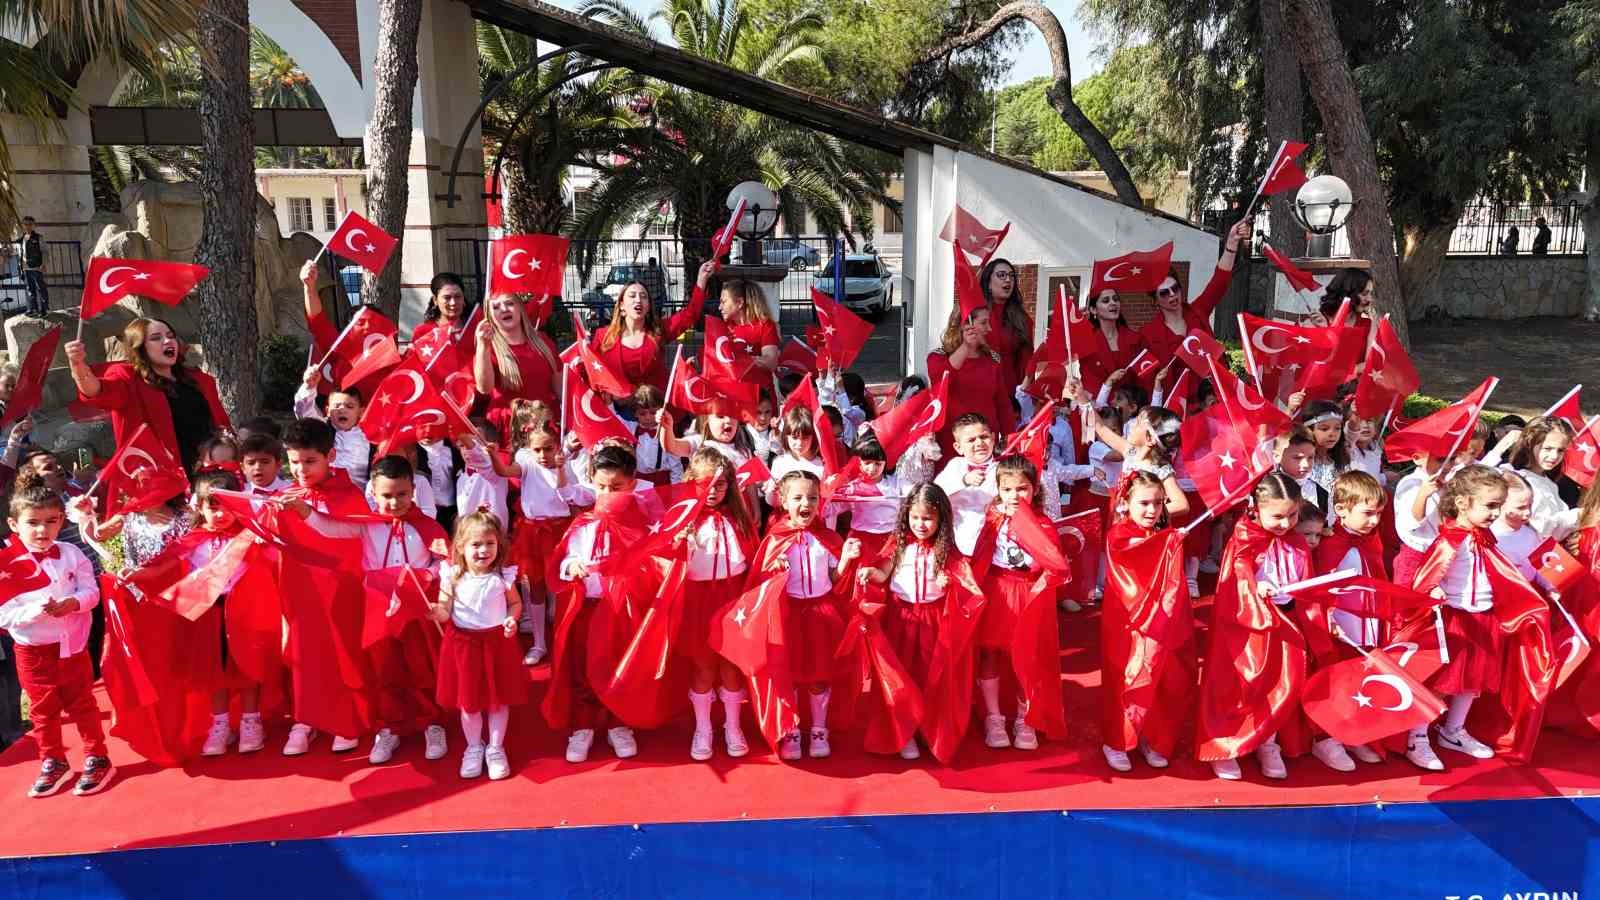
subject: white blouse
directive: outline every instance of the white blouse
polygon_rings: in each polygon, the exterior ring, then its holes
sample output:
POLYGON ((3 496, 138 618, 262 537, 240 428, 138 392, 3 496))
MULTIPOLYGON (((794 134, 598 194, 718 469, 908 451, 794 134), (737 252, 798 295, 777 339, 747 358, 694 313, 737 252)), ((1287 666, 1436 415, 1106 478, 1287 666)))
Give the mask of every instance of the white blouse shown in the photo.
POLYGON ((1014 570, 1031 569, 1034 564, 1034 559, 1014 538, 1008 519, 999 526, 991 564, 1014 570))
POLYGON ((513 565, 480 574, 457 570, 449 564, 443 564, 440 570, 442 587, 448 587, 453 592, 452 621, 457 628, 476 631, 501 627, 508 615, 507 591, 516 591, 517 568, 513 565))
POLYGON ((748 563, 733 523, 721 512, 711 511, 704 515, 688 538, 688 580, 703 582, 738 576, 746 571, 748 563))
POLYGON ((792 543, 785 553, 789 565, 785 590, 789 596, 800 599, 809 599, 822 596, 831 591, 833 585, 828 570, 838 564, 838 558, 811 534, 805 533, 792 543))
POLYGON ((998 492, 995 475, 996 463, 992 460, 983 465, 984 479, 978 486, 967 486, 964 480, 970 469, 968 461, 961 457, 955 457, 948 463, 935 480, 936 484, 945 491, 951 503, 953 515, 952 525, 957 546, 962 553, 971 555, 983 526, 988 509, 998 492))
POLYGON ((906 547, 890 578, 890 589, 899 600, 915 604, 933 603, 943 599, 945 592, 933 547, 914 543, 906 547))

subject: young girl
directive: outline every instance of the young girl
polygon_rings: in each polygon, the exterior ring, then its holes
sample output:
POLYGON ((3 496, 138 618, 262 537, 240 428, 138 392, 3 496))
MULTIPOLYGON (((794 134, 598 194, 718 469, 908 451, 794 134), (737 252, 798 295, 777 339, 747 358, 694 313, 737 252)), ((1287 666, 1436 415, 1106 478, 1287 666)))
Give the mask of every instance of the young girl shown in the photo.
MULTIPOLYGON (((456 511, 458 516, 464 516, 481 510, 491 512, 502 524, 508 521, 509 474, 514 474, 493 444, 482 443, 472 436, 464 435, 455 440, 463 459, 463 468, 456 481, 456 511)), ((478 418, 473 421, 482 434, 498 434, 487 419, 478 418)), ((509 411, 505 418, 507 431, 511 431, 509 411)))
POLYGON ((202 441, 198 446, 196 468, 197 472, 215 468, 226 468, 225 464, 238 465, 239 444, 230 436, 219 434, 202 441))
MULTIPOLYGON (((1438 497, 1441 522, 1438 535, 1418 569, 1414 588, 1444 600, 1444 627, 1449 659, 1429 685, 1448 700, 1448 711, 1436 730, 1439 746, 1480 759, 1493 758, 1496 750, 1465 731, 1467 716, 1479 695, 1495 694, 1499 704, 1486 719, 1499 734, 1492 738, 1512 761, 1527 761, 1536 742, 1555 665, 1550 653, 1549 606, 1497 546, 1490 528, 1505 505, 1508 485, 1499 471, 1482 465, 1468 465, 1451 477, 1438 497)), ((1412 731, 1411 741, 1426 740, 1426 727, 1412 731)))
POLYGON ((708 482, 703 509, 694 522, 679 535, 687 566, 688 584, 684 600, 683 622, 675 649, 692 660, 694 669, 689 698, 694 711, 696 726, 691 743, 691 758, 702 762, 713 756, 712 700, 720 698, 724 707, 724 737, 729 757, 739 758, 748 754, 748 743, 743 734, 740 717, 746 694, 737 668, 711 650, 712 634, 721 628, 721 621, 743 590, 756 535, 753 518, 736 487, 736 476, 732 463, 721 453, 705 447, 691 457, 686 474, 688 480, 708 482), (711 688, 721 681, 715 697, 711 688))
POLYGON ((822 403, 835 406, 840 412, 844 428, 838 438, 852 446, 861 433, 861 427, 876 418, 872 399, 867 395, 865 383, 859 373, 834 371, 819 386, 819 398, 822 403))
POLYGON ((519 508, 509 557, 519 575, 518 583, 526 593, 526 603, 530 609, 524 612, 524 621, 531 624, 533 642, 523 659, 524 665, 538 665, 547 656, 546 615, 550 586, 546 583, 545 574, 551 555, 572 521, 571 505, 587 498, 570 463, 565 460, 559 449, 558 425, 546 406, 535 404, 546 414, 534 416, 528 425, 524 446, 515 453, 514 461, 520 478, 519 508))
POLYGON ((767 488, 765 499, 769 505, 775 506, 779 504, 777 485, 789 472, 804 471, 813 474, 820 480, 824 471, 824 462, 810 411, 801 404, 791 408, 781 417, 779 433, 782 451, 773 458, 770 468, 773 477, 767 488))
POLYGON ((862 714, 868 721, 863 739, 869 752, 895 753, 910 761, 921 757, 916 735, 919 730, 934 756, 947 765, 960 744, 970 720, 973 664, 972 645, 985 601, 965 559, 955 548, 950 504, 942 489, 930 483, 916 486, 901 502, 892 538, 872 566, 861 569, 858 578, 863 585, 888 585, 886 603, 873 604, 876 594, 864 595, 845 637, 838 656, 848 658, 850 649, 869 659, 854 664, 880 684, 862 714), (888 653, 878 661, 860 634, 878 627, 888 653), (893 678, 905 687, 890 693, 882 684, 893 678), (910 706, 923 710, 920 719, 910 715, 910 706))
POLYGON ((635 390, 632 401, 639 478, 659 487, 682 480, 682 462, 678 457, 666 451, 662 444, 659 429, 659 415, 665 406, 662 391, 653 384, 641 384, 635 390))
POLYGON ((861 542, 863 559, 877 559, 893 533, 901 502, 902 487, 895 476, 887 474, 887 455, 878 440, 869 430, 855 441, 852 452, 859 461, 860 477, 845 488, 829 505, 832 510, 849 512, 849 536, 861 542))
POLYGON ((1126 772, 1133 768, 1128 752, 1137 747, 1151 768, 1165 768, 1192 706, 1196 667, 1191 602, 1182 573, 1183 535, 1168 526, 1169 517, 1187 512, 1187 500, 1173 479, 1162 479, 1140 470, 1131 474, 1123 492, 1125 509, 1106 535, 1108 573, 1101 624, 1104 757, 1113 771, 1126 772))
POLYGON ((1349 457, 1348 470, 1360 470, 1378 480, 1381 486, 1388 482, 1383 468, 1384 460, 1383 443, 1378 437, 1378 423, 1370 419, 1363 418, 1350 411, 1345 420, 1345 444, 1349 457))
POLYGON ((1560 417, 1535 417, 1522 431, 1509 431, 1497 446, 1483 461, 1485 465, 1497 465, 1508 444, 1511 448, 1505 455, 1505 464, 1522 476, 1532 493, 1529 523, 1542 537, 1564 539, 1576 526, 1577 514, 1562 500, 1557 482, 1561 476, 1568 447, 1576 436, 1571 424, 1560 417))
MULTIPOLYGON (((1279 588, 1310 577, 1309 551, 1295 530, 1302 498, 1294 480, 1275 471, 1264 476, 1251 495, 1252 510, 1238 521, 1223 556, 1210 631, 1210 642, 1200 683, 1200 710, 1197 722, 1197 758, 1210 762, 1218 779, 1238 780, 1242 773, 1237 759, 1254 751, 1266 778, 1287 778, 1279 732, 1295 726, 1292 737, 1301 738, 1298 712, 1307 659, 1306 640, 1293 616, 1293 598, 1280 593, 1279 588)), ((1296 742, 1290 751, 1304 750, 1296 742)))
POLYGON ((433 620, 446 625, 438 663, 437 700, 440 706, 459 710, 466 745, 460 769, 461 778, 476 778, 486 770, 491 781, 509 777, 510 769, 504 747, 510 706, 527 702, 529 680, 518 664, 517 626, 520 609, 517 567, 506 564, 508 543, 501 525, 490 513, 478 512, 463 516, 457 523, 448 561, 440 567, 440 601, 430 609, 433 620), (488 743, 485 748, 483 729, 487 715, 488 743))
POLYGON ((1339 405, 1330 401, 1316 400, 1308 403, 1299 416, 1299 424, 1310 432, 1314 440, 1315 448, 1309 478, 1325 491, 1331 494, 1334 479, 1350 465, 1350 457, 1346 445, 1344 413, 1339 405))
POLYGON ((1037 516, 1042 505, 1036 467, 1023 456, 1005 456, 995 466, 996 495, 972 554, 980 585, 987 600, 979 630, 978 682, 984 706, 985 744, 991 748, 1038 749, 1038 729, 1052 736, 1065 736, 1054 597, 1056 588, 1066 577, 1064 569, 1046 565, 1060 559, 1059 550, 1049 543, 1038 546, 1030 540, 1031 530, 1014 530, 1011 521, 1025 508, 1037 516), (999 700, 1001 664, 1007 656, 1019 690, 1012 736, 1008 736, 999 700))
POLYGON ((720 451, 737 467, 748 461, 755 454, 755 448, 747 429, 740 423, 737 410, 717 403, 711 412, 697 416, 694 425, 689 432, 680 437, 673 430, 673 417, 664 411, 658 415, 659 423, 658 432, 662 445, 668 452, 680 457, 688 458, 698 450, 707 447, 720 451))
MULTIPOLYGON (((819 522, 821 479, 806 470, 795 470, 780 478, 776 489, 782 516, 776 516, 768 534, 754 556, 758 563, 751 573, 752 585, 782 573, 784 584, 782 623, 787 645, 789 676, 796 690, 809 693, 810 728, 808 752, 811 759, 830 756, 828 720, 829 687, 833 677, 833 657, 842 635, 844 623, 835 597, 835 584, 850 581, 852 564, 860 557, 860 543, 854 540, 843 541, 819 522)), ((801 732, 797 727, 780 737, 777 748, 781 760, 792 761, 802 758, 801 732)))

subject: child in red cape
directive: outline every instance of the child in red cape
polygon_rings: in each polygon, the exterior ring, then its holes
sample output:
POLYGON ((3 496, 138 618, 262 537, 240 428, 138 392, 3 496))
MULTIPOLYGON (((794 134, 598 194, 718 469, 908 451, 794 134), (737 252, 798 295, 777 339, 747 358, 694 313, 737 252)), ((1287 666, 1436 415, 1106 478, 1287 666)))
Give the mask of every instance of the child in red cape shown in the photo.
POLYGON ((1169 517, 1186 513, 1189 501, 1171 474, 1164 479, 1144 471, 1135 471, 1126 479, 1121 492, 1124 510, 1106 535, 1107 566, 1101 623, 1102 684, 1104 707, 1102 752, 1112 770, 1123 772, 1132 770, 1129 751, 1137 747, 1151 768, 1166 768, 1192 704, 1197 669, 1192 608, 1184 568, 1184 535, 1168 526, 1169 517))
POLYGON ((985 601, 967 561, 955 547, 952 510, 947 496, 936 484, 922 483, 901 501, 896 527, 874 565, 860 569, 858 600, 838 655, 848 661, 839 676, 844 701, 860 700, 859 717, 844 713, 846 719, 866 718, 864 745, 870 753, 897 753, 909 761, 921 757, 916 737, 919 730, 935 757, 947 765, 958 749, 970 721, 974 664, 972 649, 985 601))
MULTIPOLYGON (((1469 465, 1455 472, 1439 494, 1440 531, 1418 568, 1413 588, 1444 600, 1444 621, 1449 660, 1428 685, 1448 700, 1448 710, 1436 729, 1440 747, 1481 759, 1493 758, 1497 750, 1512 761, 1527 762, 1536 743, 1557 667, 1550 634, 1550 607, 1499 548, 1490 528, 1505 502, 1508 488, 1501 472, 1483 465, 1469 465), (1473 727, 1494 742, 1492 747, 1467 732, 1465 726, 1477 696, 1493 694, 1498 702, 1483 705, 1473 727)), ((1411 737, 1426 740, 1426 729, 1419 729, 1411 737)))
POLYGON ((1065 735, 1055 591, 1069 575, 1053 528, 1040 527, 1042 499, 1035 465, 1023 456, 1006 456, 995 467, 996 496, 989 509, 971 557, 974 573, 987 599, 978 635, 978 683, 984 706, 985 745, 991 748, 1038 749, 1038 729, 1058 738, 1065 735), (1008 736, 1000 704, 1001 664, 1008 657, 1019 689, 1012 736, 1008 736))
MULTIPOLYGON (((1563 593, 1563 598, 1591 647, 1600 646, 1600 479, 1596 479, 1585 491, 1579 509, 1578 530, 1568 538, 1566 544, 1584 569, 1576 584, 1563 593)), ((1590 654, 1556 691, 1551 704, 1551 723, 1584 737, 1592 738, 1600 733, 1600 657, 1591 649, 1590 654)))

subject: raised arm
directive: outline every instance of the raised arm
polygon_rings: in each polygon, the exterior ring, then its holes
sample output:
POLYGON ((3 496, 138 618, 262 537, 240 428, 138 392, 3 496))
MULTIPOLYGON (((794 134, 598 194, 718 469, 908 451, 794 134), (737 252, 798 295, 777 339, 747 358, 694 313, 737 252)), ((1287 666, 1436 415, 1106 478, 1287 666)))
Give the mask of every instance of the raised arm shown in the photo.
POLYGON ((1229 287, 1240 242, 1250 236, 1251 228, 1250 219, 1242 220, 1230 229, 1225 244, 1225 251, 1219 259, 1211 277, 1201 294, 1193 298, 1189 305, 1194 312, 1209 319, 1229 287))
POLYGON ((701 265, 691 297, 690 302, 668 319, 664 326, 661 339, 663 343, 675 341, 685 333, 693 329, 700 319, 706 297, 710 277, 715 273, 717 267, 715 261, 706 261, 701 265))

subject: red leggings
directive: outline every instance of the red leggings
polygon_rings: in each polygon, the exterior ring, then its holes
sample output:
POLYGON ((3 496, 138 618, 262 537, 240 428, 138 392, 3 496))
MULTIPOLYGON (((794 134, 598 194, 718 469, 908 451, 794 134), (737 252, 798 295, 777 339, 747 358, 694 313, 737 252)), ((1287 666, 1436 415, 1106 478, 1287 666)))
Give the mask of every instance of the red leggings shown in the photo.
POLYGON ((60 645, 28 646, 17 644, 15 650, 18 678, 30 701, 30 715, 42 758, 66 760, 66 753, 62 735, 62 715, 72 721, 84 742, 86 756, 106 757, 107 753, 100 712, 92 692, 93 675, 89 653, 82 651, 64 659, 60 658, 60 645))

